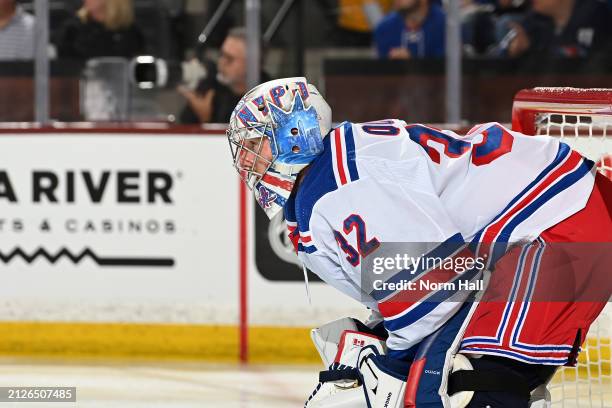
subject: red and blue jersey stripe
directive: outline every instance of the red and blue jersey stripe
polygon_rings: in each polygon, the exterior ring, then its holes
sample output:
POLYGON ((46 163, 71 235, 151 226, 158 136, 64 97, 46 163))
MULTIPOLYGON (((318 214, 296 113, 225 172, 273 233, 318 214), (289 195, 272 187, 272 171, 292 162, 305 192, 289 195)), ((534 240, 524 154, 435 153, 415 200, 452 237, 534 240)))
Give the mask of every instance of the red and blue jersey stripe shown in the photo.
POLYGON ((593 162, 580 156, 577 152, 573 151, 564 143, 560 143, 558 152, 554 160, 520 193, 484 228, 478 232, 472 241, 471 247, 478 254, 489 252, 489 265, 494 265, 506 252, 509 244, 513 239, 513 233, 521 223, 525 221, 544 205, 591 172, 593 168, 593 162))

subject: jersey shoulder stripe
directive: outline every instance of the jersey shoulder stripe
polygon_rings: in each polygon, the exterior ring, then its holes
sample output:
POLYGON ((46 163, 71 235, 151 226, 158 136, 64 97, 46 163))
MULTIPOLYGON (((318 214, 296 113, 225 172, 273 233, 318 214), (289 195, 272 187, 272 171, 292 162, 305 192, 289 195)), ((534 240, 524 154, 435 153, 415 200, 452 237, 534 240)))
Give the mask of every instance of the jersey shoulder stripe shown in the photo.
POLYGON ((353 127, 351 122, 345 122, 331 132, 328 138, 330 141, 330 146, 332 157, 332 166, 337 187, 342 186, 359 179, 355 157, 355 146, 353 134, 353 127))

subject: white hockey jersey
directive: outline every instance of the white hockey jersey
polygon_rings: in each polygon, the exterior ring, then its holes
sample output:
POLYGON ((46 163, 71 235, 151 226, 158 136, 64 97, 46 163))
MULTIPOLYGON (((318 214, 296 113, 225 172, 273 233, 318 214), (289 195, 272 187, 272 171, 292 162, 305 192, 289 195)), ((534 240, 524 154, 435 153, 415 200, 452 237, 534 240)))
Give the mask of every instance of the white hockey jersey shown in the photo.
POLYGON ((441 326, 461 305, 456 302, 443 302, 450 294, 446 293, 411 303, 384 304, 388 293, 374 295, 362 287, 361 268, 364 258, 375 255, 379 242, 450 243, 444 256, 450 256, 459 250, 458 242, 474 242, 501 243, 490 250, 503 255, 509 242, 535 239, 540 233, 583 208, 593 187, 594 164, 554 138, 526 136, 505 128, 496 122, 474 127, 466 136, 421 125, 409 125, 397 119, 358 124, 344 123, 332 131, 324 140, 325 150, 309 167, 285 206, 285 217, 299 257, 307 267, 329 284, 369 307, 382 313, 390 335, 387 344, 390 350, 407 350, 441 326))

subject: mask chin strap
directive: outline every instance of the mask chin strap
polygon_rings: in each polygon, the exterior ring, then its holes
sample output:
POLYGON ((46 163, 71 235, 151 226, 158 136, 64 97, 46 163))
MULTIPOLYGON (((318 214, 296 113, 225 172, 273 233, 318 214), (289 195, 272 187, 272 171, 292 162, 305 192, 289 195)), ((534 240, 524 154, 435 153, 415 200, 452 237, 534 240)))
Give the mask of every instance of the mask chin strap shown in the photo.
POLYGON ((309 285, 308 272, 306 267, 304 263, 302 261, 302 270, 303 270, 305 286, 306 294, 308 300, 308 304, 311 305, 312 305, 311 294, 310 295, 309 285))

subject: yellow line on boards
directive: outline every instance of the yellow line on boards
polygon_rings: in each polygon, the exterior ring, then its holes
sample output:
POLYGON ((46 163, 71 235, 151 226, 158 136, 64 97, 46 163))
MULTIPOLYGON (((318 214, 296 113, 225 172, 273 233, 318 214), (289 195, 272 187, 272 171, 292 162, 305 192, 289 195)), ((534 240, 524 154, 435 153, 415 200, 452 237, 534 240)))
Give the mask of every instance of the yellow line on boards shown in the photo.
MULTIPOLYGON (((227 362, 238 362, 238 327, 229 325, 205 325, 106 323, 13 322, 0 322, 0 357, 48 358, 66 360, 76 359, 165 360, 227 362)), ((320 360, 310 340, 310 329, 306 328, 254 326, 249 328, 249 361, 255 363, 294 364, 320 364, 320 360)), ((610 339, 603 339, 596 343, 589 338, 587 350, 590 364, 601 362, 601 374, 610 375, 610 339)), ((579 365, 587 364, 586 353, 579 355, 579 365)))
MULTIPOLYGON (((0 356, 82 358, 197 360, 227 362, 238 362, 238 330, 237 326, 201 325, 113 323, 70 323, 48 322, 0 322, 0 356)), ((309 328, 271 327, 249 327, 249 349, 250 361, 258 363, 316 363, 320 361, 309 336, 309 328)))

